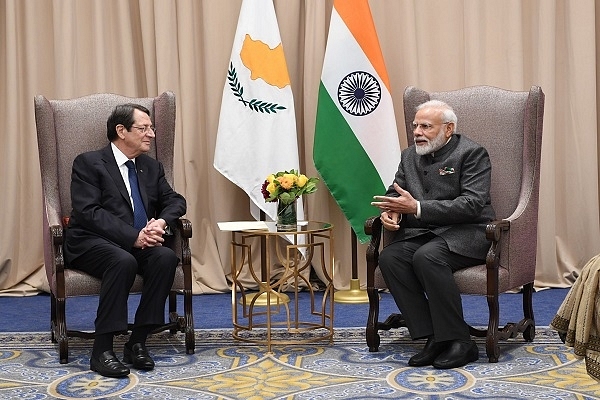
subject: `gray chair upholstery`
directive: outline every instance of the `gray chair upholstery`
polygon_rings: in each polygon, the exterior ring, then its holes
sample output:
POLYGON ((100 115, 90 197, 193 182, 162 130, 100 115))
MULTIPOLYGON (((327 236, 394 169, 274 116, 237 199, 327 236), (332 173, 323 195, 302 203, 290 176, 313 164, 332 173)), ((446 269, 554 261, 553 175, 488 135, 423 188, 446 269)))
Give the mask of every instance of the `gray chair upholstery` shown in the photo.
MULTIPOLYGON (((458 118, 457 131, 481 144, 488 150, 492 165, 492 180, 491 197, 497 220, 488 224, 486 235, 490 243, 486 264, 460 270, 453 274, 461 293, 486 295, 489 308, 489 321, 487 329, 470 328, 473 335, 486 337, 486 350, 490 362, 497 362, 499 355, 498 342, 521 333, 527 341, 533 341, 535 329, 532 302, 533 283, 535 278, 541 150, 544 103, 544 95, 540 87, 534 86, 528 91, 511 91, 488 86, 476 86, 453 91, 430 93, 414 87, 407 87, 404 94, 404 111, 407 136, 409 145, 413 143, 412 125, 417 105, 432 99, 442 100, 453 107, 458 118), (499 329, 499 308, 498 295, 503 292, 522 288, 524 317, 519 323, 509 323, 499 329)), ((366 221, 365 226, 366 233, 373 236, 367 251, 367 283, 370 307, 366 333, 370 351, 377 351, 381 339, 377 330, 403 326, 401 314, 394 314, 384 322, 378 322, 379 304, 378 290, 387 288, 377 265, 380 246, 386 246, 388 237, 377 215, 366 221)))
MULTIPOLYGON (((51 328, 52 340, 59 343, 60 363, 68 363, 68 337, 93 337, 93 333, 69 330, 66 323, 65 302, 68 297, 86 295, 98 295, 101 281, 81 271, 65 268, 62 249, 63 237, 71 210, 70 184, 73 159, 82 152, 100 149, 108 144, 106 133, 106 120, 116 105, 131 102, 141 104, 150 110, 153 123, 157 130, 156 138, 148 154, 163 164, 167 181, 173 185, 173 154, 176 110, 174 93, 166 92, 155 98, 131 98, 113 94, 96 94, 69 100, 49 100, 39 94, 34 99, 34 103, 43 196, 43 226, 44 262, 51 293, 51 328)), ((180 259, 181 268, 177 269, 169 300, 169 322, 154 332, 170 329, 171 334, 180 331, 185 334, 186 354, 193 354, 195 349, 194 326, 192 311, 192 288, 191 255, 189 240, 192 234, 191 221, 181 218, 172 238, 166 244, 173 248, 180 259), (177 314, 177 293, 184 295, 184 316, 177 314)), ((130 292, 141 292, 143 280, 138 275, 130 292)))

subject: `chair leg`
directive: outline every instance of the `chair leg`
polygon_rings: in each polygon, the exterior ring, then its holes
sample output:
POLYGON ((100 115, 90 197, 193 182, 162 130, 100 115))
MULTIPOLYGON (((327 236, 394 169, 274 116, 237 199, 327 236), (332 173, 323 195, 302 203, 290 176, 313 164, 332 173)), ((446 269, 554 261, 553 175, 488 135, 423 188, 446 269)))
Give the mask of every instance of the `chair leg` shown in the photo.
POLYGON ((193 317, 192 296, 192 291, 185 288, 183 292, 184 298, 184 308, 185 328, 186 354, 195 354, 195 333, 193 317))
POLYGON ((380 344, 380 336, 378 333, 379 300, 379 295, 376 289, 372 287, 367 288, 367 292, 369 300, 369 310, 366 331, 366 339, 370 352, 377 352, 380 344))
POLYGON ((68 363, 68 338, 66 326, 65 307, 65 299, 56 299, 52 302, 55 303, 55 319, 52 330, 54 339, 58 342, 60 363, 64 364, 68 363))
POLYGON ((533 290, 533 282, 523 285, 523 307, 524 319, 521 323, 521 327, 523 334, 524 339, 529 342, 533 341, 535 336, 535 322, 533 310, 533 302, 532 298, 533 290))
MULTIPOLYGON (((169 294, 168 298, 169 310, 169 316, 172 316, 177 315, 177 299, 176 292, 172 290, 169 294)), ((172 334, 174 334, 177 332, 177 328, 178 327, 174 326, 168 331, 172 334)), ((177 322, 175 321, 170 321, 173 322, 177 322)))
POLYGON ((499 300, 497 294, 493 295, 488 294, 487 299, 489 311, 489 319, 486 338, 486 352, 490 363, 498 362, 499 354, 499 347, 498 343, 499 339, 499 333, 498 329, 499 323, 499 300))
POLYGON ((51 334, 51 339, 53 343, 57 343, 57 339, 55 335, 56 317, 56 298, 54 294, 50 292, 51 313, 51 328, 50 326, 51 334))

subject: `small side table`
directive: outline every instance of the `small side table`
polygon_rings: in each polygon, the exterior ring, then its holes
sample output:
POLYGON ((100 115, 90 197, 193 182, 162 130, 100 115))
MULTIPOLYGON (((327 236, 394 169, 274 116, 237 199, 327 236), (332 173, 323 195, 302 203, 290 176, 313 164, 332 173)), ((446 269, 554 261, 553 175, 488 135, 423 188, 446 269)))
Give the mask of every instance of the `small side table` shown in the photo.
POLYGON ((333 341, 334 299, 333 275, 334 253, 333 225, 325 222, 309 221, 299 223, 296 231, 288 232, 277 231, 275 223, 267 222, 268 230, 248 230, 232 231, 231 251, 232 273, 232 303, 233 337, 242 341, 266 345, 269 353, 273 344, 300 344, 326 340, 333 341), (319 264, 326 281, 324 291, 315 291, 302 274, 314 264, 319 264), (248 267, 253 280, 258 286, 258 290, 249 291, 240 280, 240 273, 248 267), (310 295, 310 310, 299 308, 299 295, 303 289, 310 295), (260 276, 256 274, 252 264, 252 251, 261 251, 261 261, 260 276), (271 279, 271 267, 274 262, 279 262, 284 268, 283 274, 276 281, 271 279), (292 292, 283 292, 282 287, 292 287, 292 292), (274 257, 269 253, 272 248, 276 248, 274 257), (300 288, 302 282, 307 288, 300 288))

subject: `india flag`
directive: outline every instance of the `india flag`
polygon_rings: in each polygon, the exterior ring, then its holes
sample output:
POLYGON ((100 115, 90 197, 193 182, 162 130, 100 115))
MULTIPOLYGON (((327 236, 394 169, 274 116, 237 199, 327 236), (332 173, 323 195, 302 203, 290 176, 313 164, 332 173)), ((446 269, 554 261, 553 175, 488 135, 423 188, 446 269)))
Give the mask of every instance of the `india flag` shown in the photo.
POLYGON ((400 159, 400 148, 388 77, 372 17, 367 0, 334 0, 319 93, 313 155, 315 165, 329 190, 350 223, 359 240, 364 243, 369 239, 364 233, 364 223, 367 218, 379 213, 378 209, 370 205, 373 195, 383 194, 394 178, 400 159))
MULTIPOLYGON (((214 166, 220 173, 247 193, 250 200, 250 208, 254 217, 258 220, 259 209, 275 221, 277 213, 276 202, 265 203, 261 190, 267 176, 280 171, 299 170, 299 162, 294 102, 290 81, 274 7, 272 0, 243 0, 241 7, 223 92, 214 157, 214 166)), ((302 200, 298 199, 298 219, 304 219, 302 200)))

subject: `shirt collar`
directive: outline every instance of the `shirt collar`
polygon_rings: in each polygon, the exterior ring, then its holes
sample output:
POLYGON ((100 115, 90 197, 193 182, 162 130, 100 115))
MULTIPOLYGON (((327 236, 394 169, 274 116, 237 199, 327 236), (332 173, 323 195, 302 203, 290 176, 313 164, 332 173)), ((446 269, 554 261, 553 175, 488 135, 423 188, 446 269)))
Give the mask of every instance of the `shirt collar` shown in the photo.
MULTIPOLYGON (((115 144, 111 142, 111 148, 117 164, 119 167, 125 164, 129 159, 124 154, 115 144)), ((135 163, 135 159, 131 160, 135 163)))

